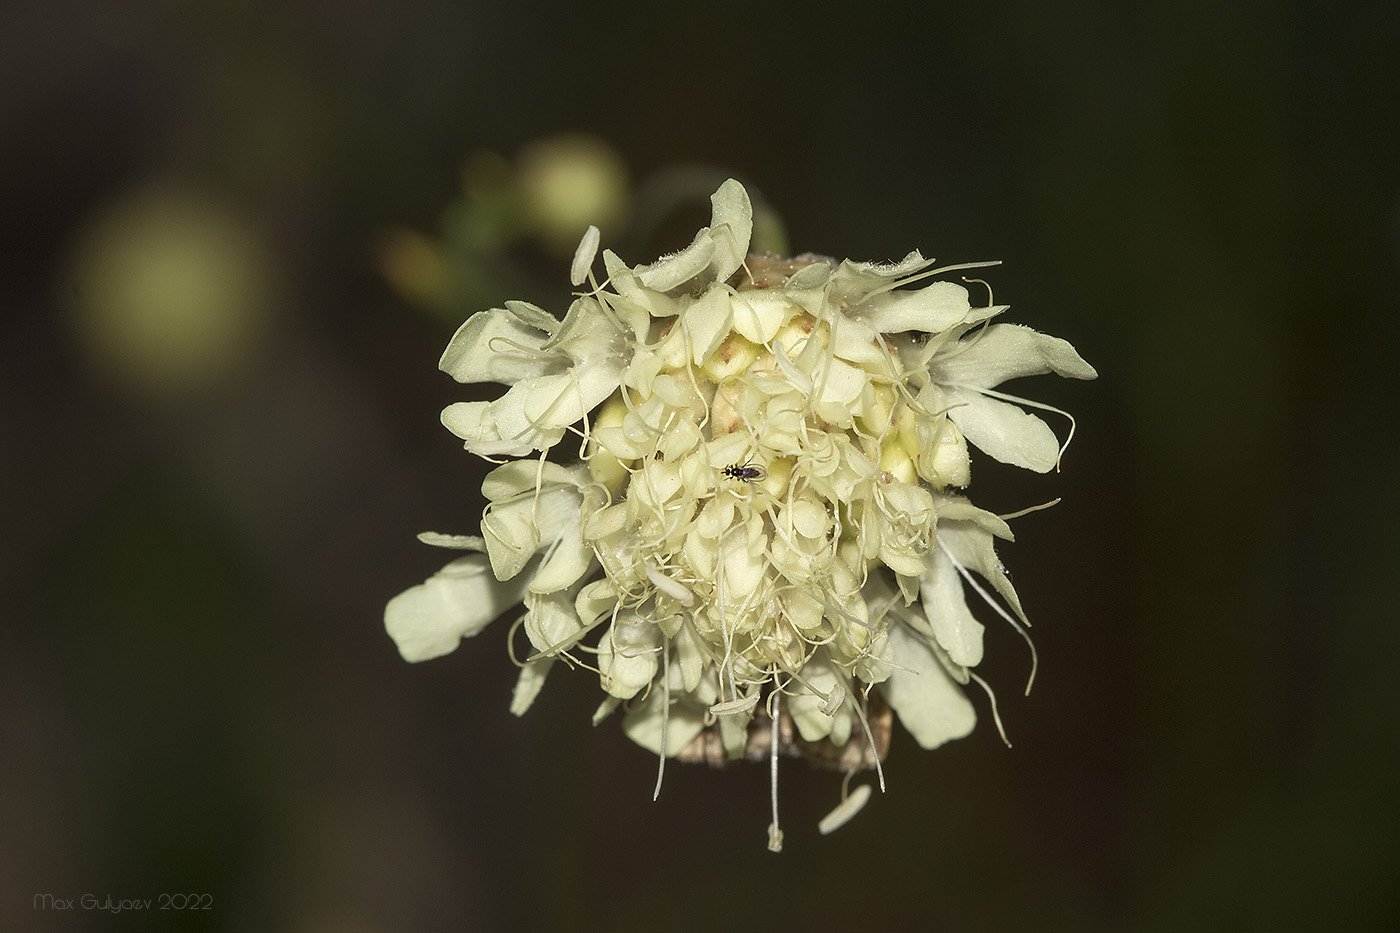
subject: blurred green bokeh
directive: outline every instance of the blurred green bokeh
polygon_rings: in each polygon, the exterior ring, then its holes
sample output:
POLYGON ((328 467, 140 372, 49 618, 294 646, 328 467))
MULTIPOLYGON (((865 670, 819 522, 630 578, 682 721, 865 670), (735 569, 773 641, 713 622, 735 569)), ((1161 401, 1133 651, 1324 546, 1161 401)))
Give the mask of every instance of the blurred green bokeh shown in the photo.
POLYGON ((273 312, 268 262, 258 232, 216 205, 202 202, 199 196, 172 191, 140 191, 98 218, 79 236, 71 276, 61 287, 72 296, 73 326, 92 366, 135 393, 184 394, 227 379, 253 354, 264 320, 273 312))
POLYGON ((7 644, 0 661, 0 930, 709 930, 721 925, 965 930, 1392 929, 1398 927, 1400 637, 1385 575, 1397 559, 1394 406, 1400 260, 1400 33, 1390 8, 1296 2, 1224 8, 1206 3, 903 5, 840 11, 784 4, 647 8, 610 4, 134 2, 14 4, 0 15, 0 296, 0 593, 7 644), (1102 373, 1096 384, 1037 384, 1030 395, 1074 412, 1080 427, 1062 474, 1038 478, 976 460, 977 501, 1004 513, 1060 495, 1062 506, 1020 519, 1004 556, 1036 626, 1042 669, 1032 698, 1015 696, 1027 659, 1015 634, 991 627, 985 676, 998 686, 1013 751, 990 728, 929 755, 900 738, 887 765, 889 792, 831 838, 814 833, 838 793, 834 777, 793 767, 784 774, 785 853, 765 852, 766 773, 670 768, 660 802, 649 802, 655 763, 608 724, 588 727, 597 685, 558 673, 526 719, 511 718, 504 625, 438 662, 404 665, 381 629, 383 601, 438 568, 416 531, 474 532, 483 467, 438 426, 441 406, 491 392, 435 373, 436 357, 465 313, 514 297, 562 311, 572 244, 589 221, 631 263, 683 246, 705 215, 704 194, 730 173, 773 207, 772 243, 853 258, 1004 259, 987 277, 1017 321, 1069 339, 1102 373), (36 910, 42 897, 211 895, 210 911, 36 910))

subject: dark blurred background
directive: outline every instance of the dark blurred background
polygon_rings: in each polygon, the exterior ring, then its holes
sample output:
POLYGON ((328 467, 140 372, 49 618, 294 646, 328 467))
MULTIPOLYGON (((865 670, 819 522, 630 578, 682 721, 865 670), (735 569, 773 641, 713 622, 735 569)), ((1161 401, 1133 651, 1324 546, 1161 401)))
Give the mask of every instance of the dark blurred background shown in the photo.
POLYGON ((1400 728, 1395 566, 1397 289, 1400 284, 1400 41, 1389 5, 1183 2, 672 6, 503 2, 52 1, 5 3, 0 21, 0 918, 3 930, 419 931, 812 929, 1085 930, 1400 929, 1400 728), (514 672, 498 625, 447 658, 410 667, 382 631, 382 603, 445 562, 413 534, 476 531, 481 467, 436 421, 441 406, 496 390, 455 385, 434 366, 465 314, 512 297, 563 310, 579 192, 628 262, 683 245, 705 211, 671 209, 732 173, 781 214, 792 250, 891 260, 914 248, 946 260, 1004 259, 988 276, 1014 320, 1069 339, 1102 374, 1095 384, 1042 379, 1012 389, 1073 411, 1080 428, 1061 475, 1036 476, 978 459, 972 497, 1001 513, 1063 495, 1063 505, 1016 521, 1018 541, 1002 552, 1035 624, 1041 676, 1030 699, 1019 696, 1029 659, 1015 634, 989 623, 987 664, 1015 749, 1005 750, 991 725, 931 754, 900 734, 887 765, 889 792, 833 837, 814 830, 839 793, 835 777, 793 763, 782 773, 786 852, 765 852, 767 771, 669 768, 660 802, 650 802, 656 763, 609 722, 591 728, 596 678, 558 671, 525 719, 507 715, 514 672), (41 897, 196 895, 210 910, 35 909, 41 897))

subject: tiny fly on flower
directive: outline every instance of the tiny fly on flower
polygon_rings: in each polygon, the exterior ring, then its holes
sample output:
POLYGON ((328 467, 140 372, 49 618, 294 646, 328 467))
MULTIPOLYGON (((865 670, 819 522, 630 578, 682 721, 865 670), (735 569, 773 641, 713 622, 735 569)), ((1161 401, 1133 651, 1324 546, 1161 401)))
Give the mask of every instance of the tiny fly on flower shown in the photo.
POLYGON ((721 472, 729 478, 742 480, 748 482, 762 482, 766 477, 766 469, 761 466, 747 464, 743 465, 735 464, 724 467, 721 472))

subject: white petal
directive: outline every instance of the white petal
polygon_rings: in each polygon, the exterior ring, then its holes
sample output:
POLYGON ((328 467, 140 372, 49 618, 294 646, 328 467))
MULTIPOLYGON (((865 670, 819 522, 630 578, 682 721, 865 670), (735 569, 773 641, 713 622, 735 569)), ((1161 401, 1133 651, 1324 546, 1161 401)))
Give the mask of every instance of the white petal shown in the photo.
POLYGON ((638 394, 644 397, 651 394, 654 381, 668 361, 659 353, 642 353, 635 354, 621 381, 630 388, 636 389, 638 394))
POLYGON ((834 744, 842 745, 849 736, 850 724, 850 713, 839 708, 829 715, 824 709, 828 696, 835 687, 849 693, 849 681, 830 661, 824 649, 818 649, 802 669, 802 676, 808 686, 798 686, 790 691, 786 709, 804 740, 814 743, 830 736, 834 744), (838 734, 838 726, 845 733, 844 737, 838 734))
POLYGON ((483 517, 482 530, 493 572, 499 580, 507 580, 515 578, 538 551, 540 544, 539 529, 531 517, 527 502, 524 509, 514 508, 493 510, 490 514, 483 517))
POLYGON ((929 568, 920 581, 920 593, 925 615, 932 627, 935 638, 955 663, 969 668, 979 664, 983 656, 983 625, 973 616, 966 603, 963 580, 946 554, 939 550, 931 554, 928 562, 929 568))
POLYGON ((459 535, 434 532, 423 532, 416 536, 422 543, 441 548, 484 552, 485 548, 484 539, 478 536, 459 535))
POLYGON ((924 554, 931 542, 934 529, 934 499, 923 486, 917 486, 912 483, 883 483, 881 493, 885 500, 885 511, 899 518, 899 527, 890 527, 889 519, 881 522, 881 560, 894 572, 916 577, 924 571, 924 554))
POLYGON ((1098 375, 1093 367, 1083 360, 1068 342, 1019 325, 997 324, 989 327, 977 336, 964 339, 959 347, 936 359, 932 367, 936 380, 945 383, 990 388, 1013 378, 1052 372, 1065 377, 1080 379, 1093 379, 1098 375))
POLYGON ((682 420, 669 429, 657 442, 657 452, 667 460, 683 464, 682 473, 686 485, 691 485, 700 470, 704 470, 704 465, 697 463, 695 458, 685 459, 688 454, 704 441, 697 424, 689 420, 682 420))
POLYGON ((555 486, 543 489, 537 497, 523 494, 515 498, 493 502, 488 514, 483 517, 482 530, 492 567, 499 579, 509 579, 518 574, 538 551, 553 544, 571 530, 576 537, 582 497, 580 490, 573 486, 555 486))
POLYGON ((604 249, 603 254, 604 267, 613 290, 622 296, 636 303, 646 305, 649 295, 641 285, 635 272, 612 250, 604 249))
POLYGON ((617 598, 612 583, 604 578, 589 583, 582 587, 575 600, 575 612, 583 625, 590 629, 602 621, 617 606, 617 598))
POLYGON ((715 252, 715 245, 708 228, 702 228, 688 247, 681 251, 661 258, 649 265, 635 267, 635 272, 642 285, 659 292, 668 292, 688 282, 710 266, 715 252))
POLYGON ((610 250, 603 250, 603 257, 605 268, 613 288, 625 302, 643 310, 652 317, 667 318, 676 316, 680 311, 678 300, 642 284, 637 272, 625 265, 621 259, 610 250))
POLYGON ((518 584, 502 584, 491 575, 485 555, 473 554, 454 561, 423 583, 410 588, 389 601, 385 609, 385 626, 406 661, 416 662, 444 655, 453 651, 462 638, 473 636, 520 599, 522 586, 518 584))
POLYGON ((617 697, 606 696, 592 715, 592 724, 595 726, 599 724, 609 716, 621 705, 623 701, 617 697))
POLYGON ((820 401, 824 403, 834 403, 842 407, 847 407, 859 396, 869 381, 869 374, 838 359, 833 358, 822 361, 811 375, 814 383, 820 387, 820 401))
POLYGON ((620 383, 621 372, 610 372, 606 366, 584 364, 575 367, 567 373, 531 380, 531 391, 525 395, 522 414, 528 429, 544 434, 580 421, 584 415, 610 396, 620 383))
POLYGON ((492 501, 510 498, 526 491, 535 489, 538 483, 541 487, 559 485, 576 487, 586 480, 583 474, 564 466, 546 461, 542 469, 538 459, 510 461, 490 471, 483 480, 481 488, 483 496, 492 501))
POLYGON ((923 748, 931 749, 970 733, 975 725, 976 715, 972 705, 935 656, 933 651, 923 638, 903 624, 896 624, 890 633, 895 653, 895 668, 880 689, 906 728, 923 748))
POLYGON ((833 524, 832 514, 823 504, 819 504, 813 496, 807 495, 795 501, 787 511, 786 516, 791 522, 798 534, 810 539, 814 539, 825 536, 828 530, 833 524))
POLYGON ((752 592, 762 585, 770 566, 762 553, 752 553, 745 544, 742 535, 733 535, 725 543, 723 549, 723 565, 725 593, 727 604, 724 608, 731 612, 752 592))
POLYGON ((690 340, 692 360, 698 366, 708 359, 728 333, 732 324, 732 303, 728 291, 721 287, 712 287, 682 313, 680 322, 690 340))
POLYGON ((733 300, 733 330, 754 343, 765 344, 774 338, 785 323, 798 309, 796 305, 792 304, 780 290, 752 290, 735 293, 733 300))
POLYGON ((640 458, 654 450, 656 439, 649 431, 635 432, 629 429, 627 422, 633 418, 633 413, 628 413, 623 425, 599 427, 593 429, 590 436, 602 448, 618 460, 631 460, 640 458))
POLYGON ((935 497, 935 508, 940 521, 971 523, 991 535, 1009 541, 1014 541, 1014 535, 1005 520, 991 512, 976 507, 965 497, 943 493, 935 497))
POLYGON ((711 236, 714 242, 713 269, 715 279, 724 282, 740 268, 748 252, 753 223, 753 211, 751 202, 746 190, 739 182, 731 178, 725 181, 711 197, 712 207, 711 236))
POLYGON ((917 250, 910 253, 899 262, 891 263, 872 263, 843 260, 832 276, 832 295, 835 300, 848 306, 857 304, 872 292, 900 279, 911 275, 932 264, 932 260, 925 260, 917 250))
POLYGON ((831 278, 833 268, 827 261, 817 261, 796 270, 783 286, 783 292, 793 302, 806 310, 815 317, 823 317, 826 305, 826 287, 831 278))
POLYGON ((572 648, 591 628, 582 624, 575 610, 574 600, 566 591, 546 595, 528 594, 525 599, 527 611, 523 626, 531 643, 539 652, 554 655, 572 648))
POLYGON ((877 684, 886 681, 893 671, 894 651, 887 630, 880 632, 872 639, 868 648, 868 653, 857 662, 853 669, 856 676, 868 684, 877 684))
POLYGON ((648 562, 645 569, 648 580, 656 587, 660 594, 669 597, 687 608, 694 606, 696 601, 694 593, 682 583, 658 570, 648 562))
POLYGON ((575 286, 581 285, 585 280, 596 255, 600 242, 600 231, 596 226, 590 225, 583 236, 577 249, 571 267, 571 283, 575 286))
MULTIPOLYGON (((529 588, 534 593, 550 593, 573 586, 593 566, 594 552, 583 543, 581 535, 581 513, 576 505, 564 512, 565 522, 532 579, 529 588)), ((581 502, 581 498, 573 501, 581 502)))
POLYGON ((441 420, 445 427, 464 440, 466 449, 483 456, 522 455, 554 446, 562 439, 564 427, 574 423, 608 397, 618 386, 621 373, 618 359, 602 358, 562 373, 526 379, 515 384, 501 397, 491 402, 457 402, 443 410, 441 420))
POLYGON ((588 542, 597 542, 621 531, 629 521, 627 502, 620 502, 591 513, 582 527, 582 534, 588 542))
POLYGON ((584 492, 577 486, 571 484, 544 488, 538 498, 536 512, 543 542, 549 545, 570 533, 578 534, 584 492))
MULTIPOLYGON (((658 684, 642 703, 628 710, 623 719, 623 731, 633 742, 655 754, 662 754, 664 692, 658 684)), ((672 758, 693 741, 704 729, 705 707, 679 701, 672 705, 664 721, 665 747, 664 755, 672 758)))
POLYGON ((555 662, 555 658, 543 658, 526 664, 521 669, 513 693, 510 711, 513 715, 522 716, 533 703, 544 683, 546 677, 555 662))
POLYGON ((699 684, 706 664, 709 660, 692 625, 683 625, 671 643, 671 663, 673 667, 678 667, 681 672, 684 689, 688 692, 694 691, 699 684))
MULTIPOLYGON (((525 416, 525 406, 539 379, 528 379, 516 384, 502 397, 491 402, 457 402, 445 408, 441 415, 442 424, 464 441, 465 448, 482 456, 521 456, 554 446, 563 436, 563 426, 541 430, 525 416)), ((550 380, 558 377, 542 377, 550 380)))
POLYGON ((543 346, 550 337, 550 332, 559 326, 559 321, 540 309, 522 302, 507 302, 507 309, 495 309, 478 312, 467 319, 452 337, 439 362, 439 368, 461 383, 497 382, 509 385, 527 378, 556 371, 567 361, 544 351, 543 346))
POLYGON ((608 694, 625 699, 631 698, 650 684, 657 671, 660 660, 660 631, 654 623, 619 620, 612 625, 599 642, 597 658, 603 688, 608 694))
POLYGON ((946 394, 949 404, 955 406, 948 413, 968 441, 999 461, 1043 473, 1052 469, 1057 462, 1060 445, 1052 430, 1040 419, 1011 404, 980 395, 973 390, 949 389, 946 394))
POLYGON ((617 323, 608 316, 597 299, 587 294, 576 299, 571 305, 553 337, 545 345, 545 349, 558 349, 564 351, 577 362, 597 360, 601 356, 621 355, 618 349, 628 338, 628 334, 620 330, 617 323))
POLYGON ((752 711, 745 713, 732 714, 719 717, 718 723, 721 739, 727 758, 731 760, 739 760, 745 755, 748 745, 748 729, 753 717, 752 711))
MULTIPOLYGON (((916 425, 916 439, 918 450, 917 466, 920 476, 928 480, 940 489, 950 486, 964 487, 970 484, 970 456, 964 436, 953 421, 943 418, 920 418, 916 425)), ((943 407, 943 392, 931 383, 919 393, 919 401, 929 411, 941 411, 943 407), (930 396, 937 396, 937 401, 929 405, 930 396)))
POLYGON ((829 834, 847 823, 863 809, 872 794, 871 784, 862 784, 853 789, 848 796, 835 808, 819 821, 818 825, 819 833, 823 835, 829 834))
POLYGON ((890 545, 882 545, 879 551, 879 560, 897 574, 904 576, 916 576, 924 571, 924 555, 909 547, 901 547, 890 545))
POLYGON ((479 401, 475 402, 456 402, 443 409, 440 418, 442 424, 456 436, 469 442, 475 439, 489 436, 499 438, 495 431, 494 421, 490 420, 489 402, 479 401))
POLYGON ((1021 620, 1028 621, 1018 597, 995 552, 992 534, 985 529, 969 522, 955 521, 945 521, 940 526, 938 535, 940 547, 945 548, 948 554, 964 566, 988 580, 1021 620))
POLYGON ((861 304, 853 316, 882 333, 909 331, 940 332, 963 322, 971 311, 967 288, 952 282, 938 281, 918 289, 883 292, 861 304))
POLYGON ((839 358, 856 363, 868 363, 885 364, 885 356, 879 346, 876 329, 863 322, 849 317, 841 317, 835 320, 832 353, 839 358))

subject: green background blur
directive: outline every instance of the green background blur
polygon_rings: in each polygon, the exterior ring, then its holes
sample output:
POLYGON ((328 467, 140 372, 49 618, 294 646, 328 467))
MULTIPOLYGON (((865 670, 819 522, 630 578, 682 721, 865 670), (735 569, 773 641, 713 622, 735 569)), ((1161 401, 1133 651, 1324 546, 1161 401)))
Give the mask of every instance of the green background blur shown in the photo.
MULTIPOLYGON (((1101 930, 1400 929, 1400 675, 1395 585, 1397 300, 1400 287, 1400 41, 1389 5, 1112 3, 630 5, 482 2, 50 2, 5 4, 0 31, 0 929, 306 931, 853 929, 1101 930), (891 260, 914 248, 949 261, 1003 259, 988 276, 1013 320, 1068 339, 1100 370, 1095 384, 1042 379, 1012 389, 1073 411, 1080 428, 1061 475, 1036 476, 977 459, 972 498, 1001 513, 1063 495, 1062 506, 1022 518, 1003 555, 1035 624, 1041 676, 1029 700, 1018 695, 1029 661, 1015 634, 989 623, 987 664, 1015 749, 1003 749, 987 717, 973 736, 929 754, 900 734, 887 764, 889 792, 833 837, 814 832, 839 792, 835 778, 792 763, 782 772, 786 852, 765 852, 767 771, 671 768, 653 805, 654 759, 622 738, 615 720, 591 728, 596 679, 558 671, 527 718, 513 719, 503 625, 431 664, 405 665, 382 630, 382 603, 444 562, 413 534, 475 531, 482 466, 437 424, 441 406, 494 391, 454 385, 434 364, 474 293, 565 308, 568 253, 516 229, 488 195, 532 147, 570 131, 611 145, 637 193, 659 179, 740 177, 782 214, 793 250, 891 260), (457 242, 455 312, 437 313, 387 284, 385 250, 397 229, 457 242), (209 911, 35 910, 41 894, 64 898, 211 895, 209 911)), ((603 238, 634 263, 683 244, 702 212, 641 234, 619 222, 603 238)))

